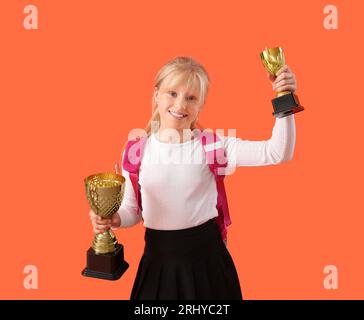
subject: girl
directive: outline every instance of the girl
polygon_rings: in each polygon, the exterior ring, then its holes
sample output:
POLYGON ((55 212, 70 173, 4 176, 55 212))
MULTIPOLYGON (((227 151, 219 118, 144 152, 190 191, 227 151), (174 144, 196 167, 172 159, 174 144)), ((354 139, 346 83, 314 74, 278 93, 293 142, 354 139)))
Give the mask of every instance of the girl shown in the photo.
MULTIPOLYGON (((153 115, 146 128, 147 138, 142 154, 139 179, 142 209, 142 214, 137 214, 138 206, 128 171, 124 168, 123 175, 126 179, 124 198, 118 212, 110 219, 102 220, 91 210, 90 215, 95 233, 99 233, 111 228, 124 228, 134 226, 143 219, 145 229, 145 249, 140 261, 130 299, 243 299, 238 276, 231 256, 223 241, 214 218, 218 216, 216 205, 217 193, 214 175, 209 171, 206 161, 191 163, 191 159, 204 154, 200 140, 196 139, 194 132, 199 127, 197 120, 206 99, 209 85, 209 77, 204 67, 190 57, 177 57, 163 66, 156 76, 153 100, 153 115)), ((292 159, 295 143, 295 129, 294 114, 284 118, 276 118, 271 138, 263 141, 251 141, 229 136, 219 136, 224 146, 228 163, 225 174, 231 174, 236 167, 274 165, 292 159)), ((286 64, 278 71, 277 78, 267 75, 276 91, 296 91, 295 76, 286 64)))

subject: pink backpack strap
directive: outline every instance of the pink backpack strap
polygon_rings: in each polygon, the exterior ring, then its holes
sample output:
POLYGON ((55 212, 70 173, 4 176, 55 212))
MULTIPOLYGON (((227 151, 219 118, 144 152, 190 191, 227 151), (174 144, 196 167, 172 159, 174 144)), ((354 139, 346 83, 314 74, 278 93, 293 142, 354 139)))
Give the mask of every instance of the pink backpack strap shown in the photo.
POLYGON ((200 140, 204 149, 207 162, 209 165, 210 170, 214 175, 216 183, 218 196, 217 203, 218 217, 215 218, 215 220, 218 225, 223 239, 226 245, 227 235, 227 227, 232 223, 230 217, 226 193, 224 182, 225 174, 225 170, 227 166, 227 160, 225 150, 223 143, 217 135, 213 132, 204 131, 200 135, 200 140))
POLYGON ((138 209, 137 214, 141 214, 142 210, 141 195, 140 191, 139 178, 139 171, 141 163, 142 154, 145 144, 147 140, 147 137, 138 137, 134 140, 129 140, 125 148, 124 156, 122 165, 123 169, 129 172, 130 179, 135 193, 136 199, 138 205, 138 209))

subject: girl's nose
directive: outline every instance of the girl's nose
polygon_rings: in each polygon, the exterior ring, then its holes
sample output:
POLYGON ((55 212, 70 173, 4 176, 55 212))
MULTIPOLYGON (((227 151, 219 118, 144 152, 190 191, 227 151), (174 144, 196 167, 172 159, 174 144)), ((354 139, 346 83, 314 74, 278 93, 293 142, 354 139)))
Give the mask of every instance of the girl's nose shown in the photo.
POLYGON ((178 107, 178 109, 185 109, 187 103, 186 102, 184 98, 180 98, 176 100, 176 107, 178 107))

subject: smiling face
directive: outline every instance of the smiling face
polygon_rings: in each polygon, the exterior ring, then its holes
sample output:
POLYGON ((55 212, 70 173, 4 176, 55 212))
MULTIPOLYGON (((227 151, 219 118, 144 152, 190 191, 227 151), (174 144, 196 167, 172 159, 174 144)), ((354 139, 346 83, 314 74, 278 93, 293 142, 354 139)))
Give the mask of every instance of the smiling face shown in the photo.
POLYGON ((160 117, 161 124, 159 130, 170 129, 175 129, 181 134, 184 129, 190 129, 193 121, 195 121, 201 109, 202 104, 199 100, 199 90, 197 82, 193 82, 189 89, 184 80, 178 82, 176 85, 169 81, 173 79, 173 75, 169 75, 163 82, 159 90, 156 86, 154 93, 154 97, 157 103, 157 107, 160 117))

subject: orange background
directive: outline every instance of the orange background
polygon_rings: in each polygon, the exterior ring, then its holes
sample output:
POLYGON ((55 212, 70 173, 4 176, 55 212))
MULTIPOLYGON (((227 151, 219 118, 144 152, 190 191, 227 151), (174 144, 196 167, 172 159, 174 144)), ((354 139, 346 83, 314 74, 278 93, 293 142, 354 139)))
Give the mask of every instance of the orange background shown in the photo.
POLYGON ((85 267, 87 250, 93 237, 82 178, 92 173, 113 170, 114 163, 120 160, 123 145, 131 128, 144 128, 150 116, 154 77, 162 65, 177 55, 192 56, 206 67, 212 80, 206 106, 199 118, 207 128, 236 128, 238 137, 251 140, 270 139, 274 121, 270 99, 275 96, 258 55, 266 47, 283 46, 287 62, 297 76, 298 94, 305 111, 296 115, 297 142, 293 160, 277 166, 241 167, 226 181, 233 224, 229 228, 229 249, 237 268, 244 299, 364 299, 363 224, 362 184, 363 178, 363 124, 364 115, 362 98, 363 68, 361 58, 364 6, 361 1, 176 1, 124 1, 46 0, 22 1, 5 0, 0 3, 0 31, 2 47, 0 51, 1 159, 1 230, 0 299, 128 299, 144 245, 144 228, 142 224, 116 232, 118 239, 125 247, 125 258, 131 266, 119 281, 114 282, 82 277, 81 270, 85 267), (327 30, 323 28, 324 6, 336 4, 339 15, 339 30, 327 30), (39 272, 39 290, 26 290, 23 286, 25 265, 36 265, 39 272), (38 7, 39 30, 24 30, 24 7, 30 3, 38 7), (339 286, 338 290, 325 290, 323 268, 331 263, 338 268, 339 286))

